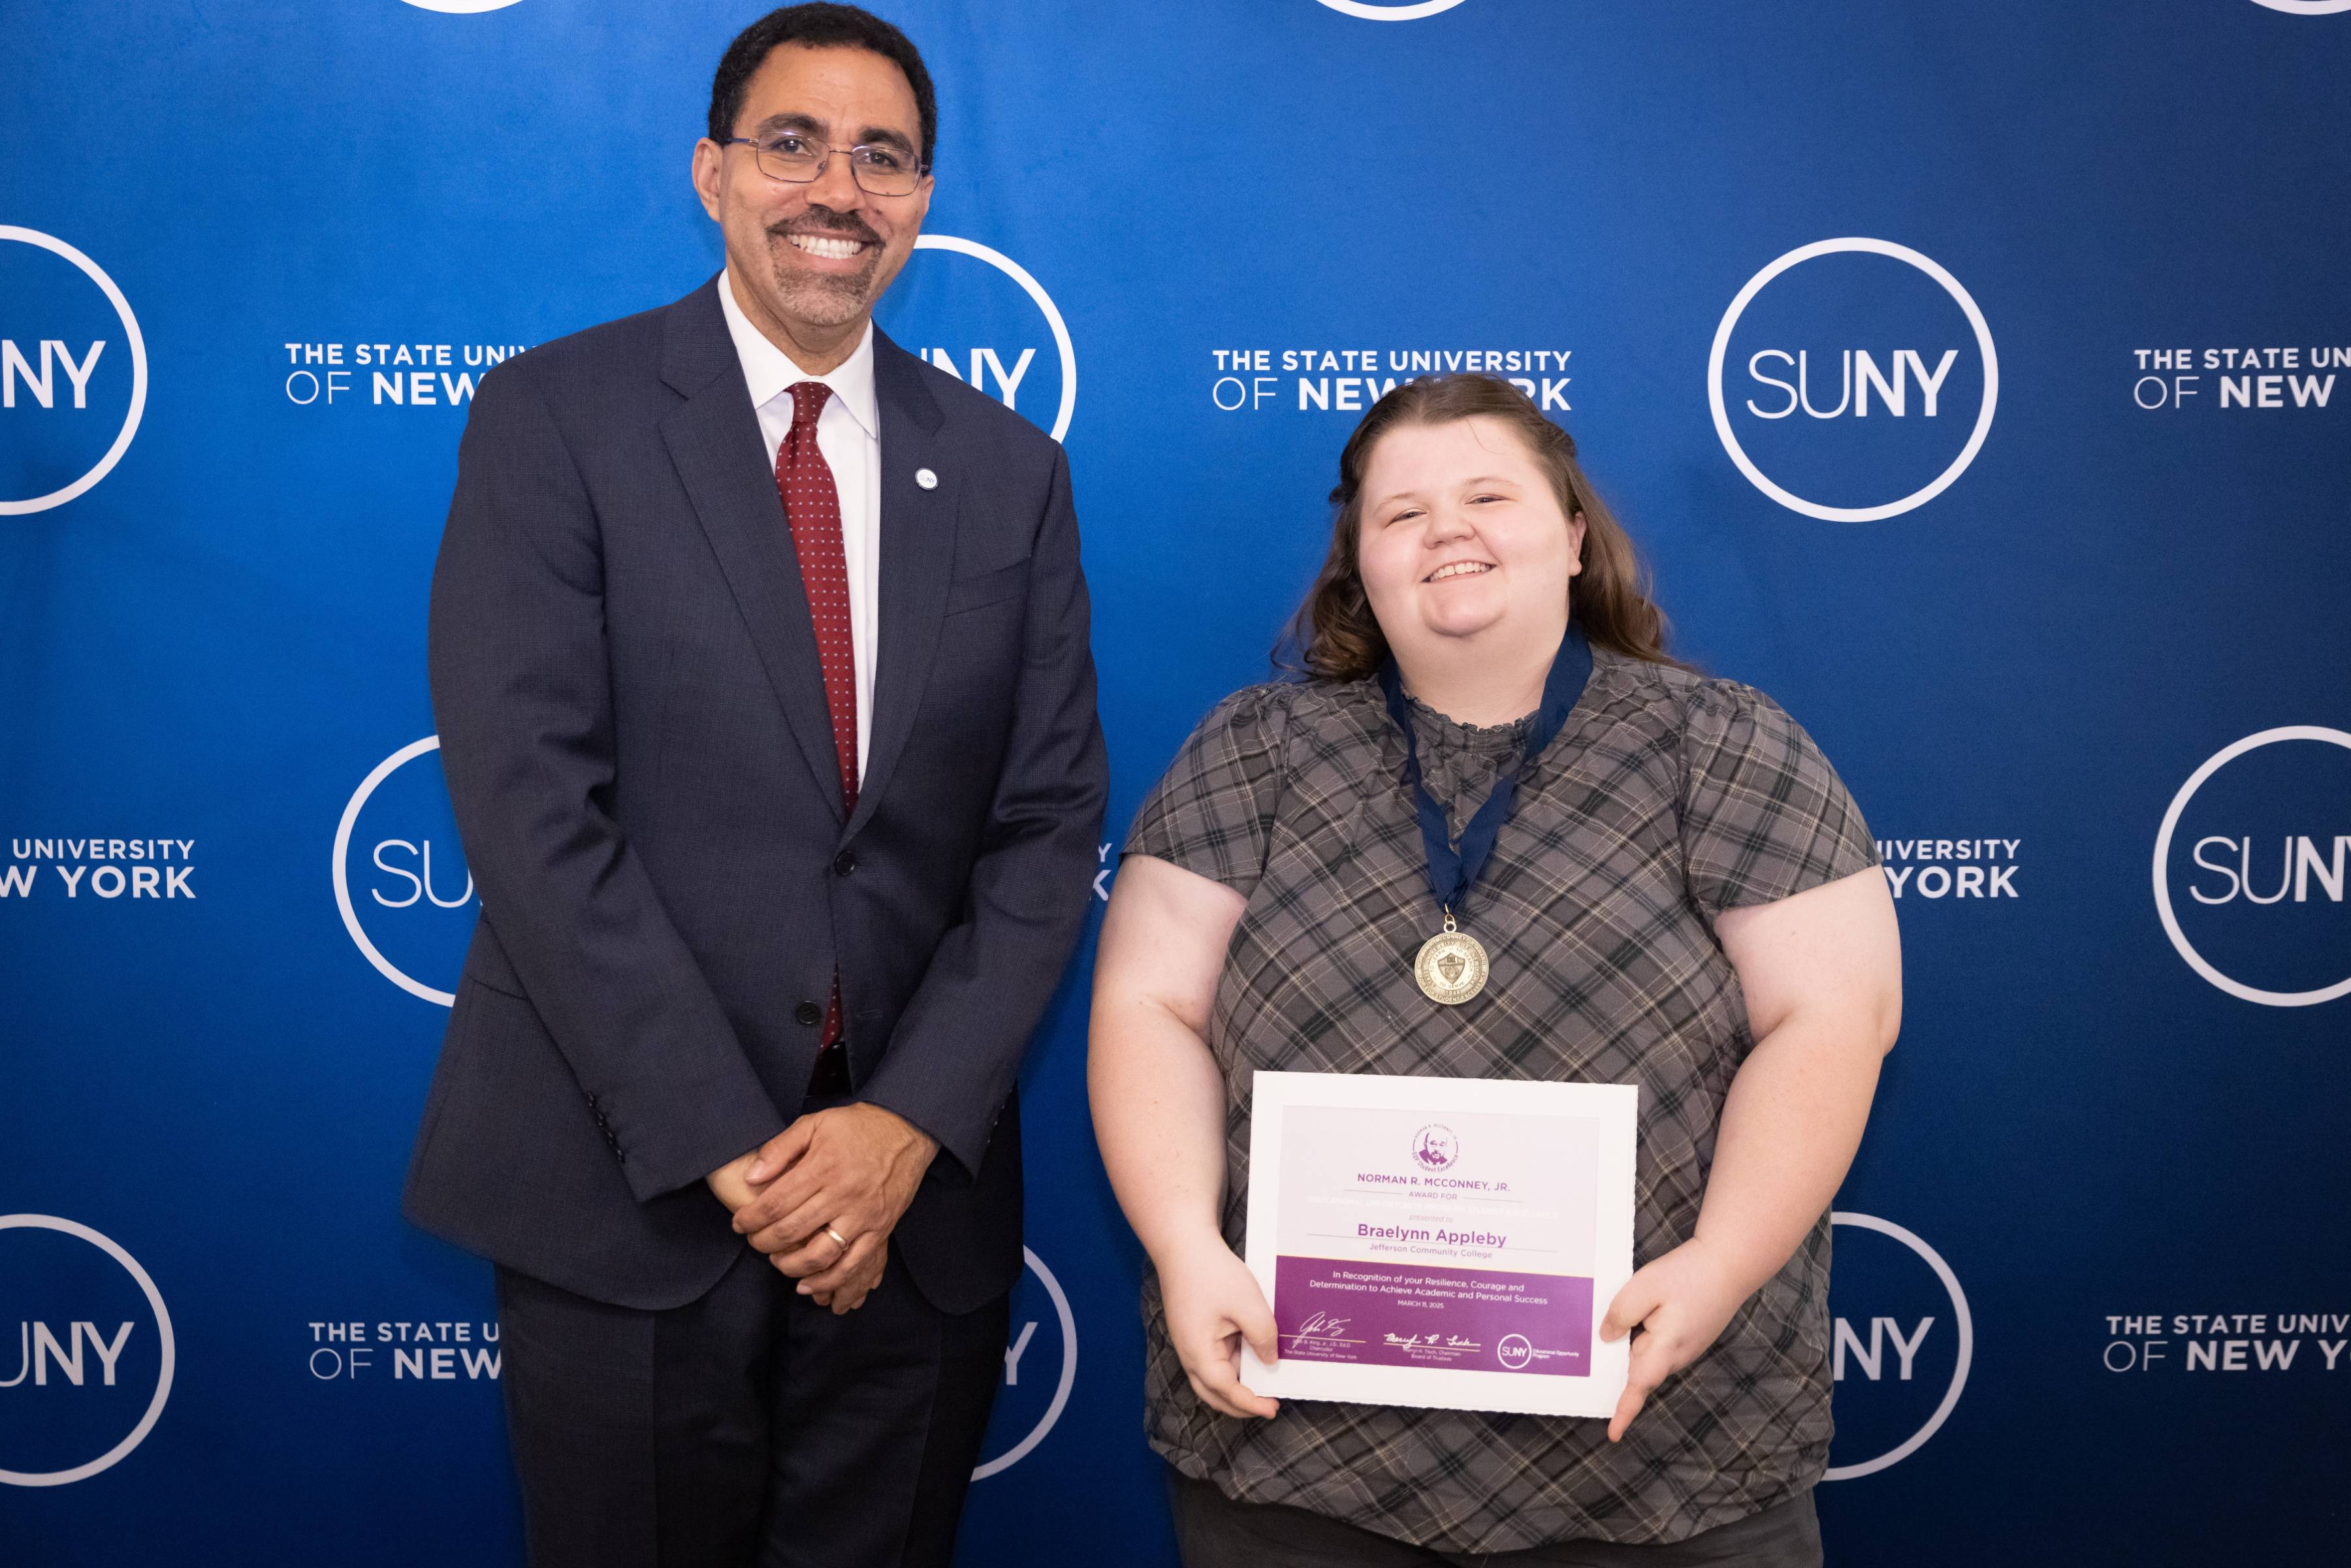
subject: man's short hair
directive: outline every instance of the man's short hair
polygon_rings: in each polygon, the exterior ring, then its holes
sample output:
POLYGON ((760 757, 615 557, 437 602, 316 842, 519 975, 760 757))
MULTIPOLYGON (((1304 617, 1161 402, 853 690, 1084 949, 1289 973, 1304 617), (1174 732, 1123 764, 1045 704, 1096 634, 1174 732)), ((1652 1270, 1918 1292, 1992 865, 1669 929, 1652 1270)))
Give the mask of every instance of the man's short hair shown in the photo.
POLYGON ((925 172, 934 166, 937 113, 933 82, 916 48, 899 28, 859 7, 841 4, 814 3, 786 6, 770 13, 739 33, 726 49, 716 71, 708 115, 708 136, 720 143, 734 136, 749 80, 775 48, 783 46, 862 48, 890 60, 900 68, 914 93, 920 120, 920 157, 925 172))

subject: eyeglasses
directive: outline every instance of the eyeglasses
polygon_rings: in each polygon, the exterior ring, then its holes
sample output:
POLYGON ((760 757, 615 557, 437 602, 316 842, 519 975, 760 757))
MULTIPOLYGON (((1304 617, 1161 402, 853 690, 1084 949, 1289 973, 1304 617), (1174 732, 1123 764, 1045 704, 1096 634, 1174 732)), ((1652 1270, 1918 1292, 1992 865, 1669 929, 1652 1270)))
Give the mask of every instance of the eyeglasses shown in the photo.
POLYGON ((854 183, 866 193, 880 196, 904 196, 914 193, 924 174, 919 162, 900 148, 885 143, 867 143, 841 149, 799 132, 778 132, 763 139, 735 137, 721 145, 742 143, 751 147, 761 172, 780 183, 810 183, 822 177, 833 152, 846 152, 854 183))

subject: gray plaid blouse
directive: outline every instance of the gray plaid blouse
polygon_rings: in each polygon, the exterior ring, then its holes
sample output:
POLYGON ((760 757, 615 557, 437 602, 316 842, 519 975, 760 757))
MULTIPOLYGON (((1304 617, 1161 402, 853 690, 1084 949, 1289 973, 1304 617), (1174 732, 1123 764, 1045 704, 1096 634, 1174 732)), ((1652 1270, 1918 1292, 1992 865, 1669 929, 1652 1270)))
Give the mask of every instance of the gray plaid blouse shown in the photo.
MULTIPOLYGON (((1224 963, 1207 1036, 1227 1083, 1225 1239, 1238 1251, 1244 1240, 1253 1069, 1634 1083, 1642 1088, 1635 1205, 1636 1267, 1693 1235, 1726 1092, 1753 1041, 1738 979, 1711 931, 1719 911, 1776 900, 1876 864, 1876 845, 1857 807, 1813 741, 1783 710, 1753 688, 1593 650, 1593 674, 1562 732, 1522 780, 1516 810, 1459 918, 1491 955, 1491 979, 1479 998, 1450 1009, 1426 1000, 1410 973, 1415 950, 1439 925, 1414 810, 1400 779, 1405 752, 1374 681, 1249 686, 1220 703, 1196 730, 1138 813, 1125 846, 1226 883, 1249 898, 1224 963)), ((1829 1228, 1824 1215, 1786 1266, 1743 1306, 1711 1349, 1655 1394, 1618 1446, 1598 1420, 1290 1401, 1271 1421, 1216 1415, 1193 1396, 1168 1340, 1155 1275, 1144 1280, 1147 1433, 1153 1447, 1180 1469, 1242 1500, 1298 1506, 1437 1550, 1491 1553, 1584 1537, 1635 1543, 1675 1541, 1750 1515, 1817 1482, 1830 1446, 1829 1228)), ((1518 727, 1473 731, 1420 708, 1415 716, 1431 792, 1455 798, 1454 831, 1515 744, 1518 727)))

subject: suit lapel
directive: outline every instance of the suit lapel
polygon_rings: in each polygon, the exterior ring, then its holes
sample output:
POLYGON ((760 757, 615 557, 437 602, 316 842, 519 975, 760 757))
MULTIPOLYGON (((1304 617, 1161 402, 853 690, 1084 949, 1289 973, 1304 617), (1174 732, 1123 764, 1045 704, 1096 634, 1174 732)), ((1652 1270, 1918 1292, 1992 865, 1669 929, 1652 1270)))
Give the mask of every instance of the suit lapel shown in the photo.
POLYGON ((664 380, 687 400, 661 422, 662 434, 708 543, 716 555, 780 706, 822 796, 839 817, 841 777, 811 620, 776 483, 760 460, 764 441, 713 281, 668 309, 665 324, 664 380))
POLYGON ((880 538, 879 644, 869 747, 857 808, 846 830, 852 833, 872 817, 909 737, 938 645, 943 612, 953 572, 961 473, 941 442, 943 414, 924 382, 920 363, 875 329, 874 370, 880 427, 880 538), (924 488, 915 477, 925 471, 934 476, 935 487, 924 488))

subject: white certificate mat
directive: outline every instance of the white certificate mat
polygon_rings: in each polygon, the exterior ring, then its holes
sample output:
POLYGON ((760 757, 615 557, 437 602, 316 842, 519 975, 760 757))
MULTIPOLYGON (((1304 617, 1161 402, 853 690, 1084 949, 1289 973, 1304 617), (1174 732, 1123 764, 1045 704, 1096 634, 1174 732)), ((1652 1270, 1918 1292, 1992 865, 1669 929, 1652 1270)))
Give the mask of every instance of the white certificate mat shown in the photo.
POLYGON ((1637 1090, 1631 1085, 1260 1071, 1255 1072, 1246 1261, 1275 1311, 1280 1360, 1270 1367, 1244 1346, 1241 1381, 1255 1392, 1278 1397, 1600 1417, 1612 1416, 1626 1379, 1628 1342, 1601 1343, 1595 1330, 1631 1270, 1637 1090))

